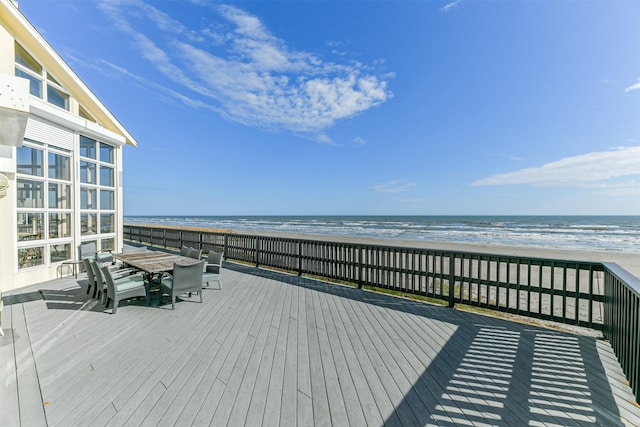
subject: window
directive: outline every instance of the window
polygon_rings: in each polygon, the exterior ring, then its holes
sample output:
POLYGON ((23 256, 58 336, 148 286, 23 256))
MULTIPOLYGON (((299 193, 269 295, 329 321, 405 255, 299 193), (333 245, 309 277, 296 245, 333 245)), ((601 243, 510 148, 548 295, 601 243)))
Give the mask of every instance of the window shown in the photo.
POLYGON ((26 78, 30 83, 30 93, 37 97, 42 98, 42 76, 43 70, 41 66, 21 45, 16 42, 15 45, 15 60, 16 64, 15 73, 16 77, 26 78))
POLYGON ((114 185, 114 172, 113 168, 109 167, 101 166, 100 169, 100 184, 103 186, 113 187, 114 185))
POLYGON ((43 176, 43 151, 40 149, 27 146, 23 146, 16 149, 17 155, 17 172, 19 173, 37 176, 43 176))
POLYGON ((114 201, 114 192, 110 190, 100 190, 100 206, 102 210, 115 210, 114 201))
POLYGON ((67 156, 51 152, 50 151, 48 161, 48 167, 49 171, 48 176, 50 178, 62 180, 70 180, 70 158, 67 156))
POLYGON ((25 268, 43 265, 44 263, 44 246, 38 246, 36 247, 27 247, 18 249, 18 265, 20 269, 25 268))
POLYGON ((42 75, 43 70, 41 65, 22 47, 19 43, 15 42, 15 62, 21 65, 30 71, 34 72, 35 74, 42 75))
POLYGON ((48 72, 44 70, 41 64, 32 56, 17 42, 14 43, 15 51, 15 76, 29 80, 30 94, 43 99, 52 104, 65 110, 69 111, 69 95, 56 79, 48 72), (46 93, 43 93, 43 85, 46 81, 46 93))
POLYGON ((44 224, 44 213, 17 213, 17 225, 18 241, 36 240, 40 240, 43 238, 44 224))
POLYGON ((69 184, 55 183, 50 182, 49 185, 48 203, 48 207, 54 209, 72 209, 71 200, 71 187, 69 184))
POLYGON ((79 116, 83 118, 92 122, 96 122, 96 120, 88 113, 84 107, 80 106, 79 107, 79 116))
POLYGON ((96 189, 92 189, 83 187, 80 194, 80 204, 81 209, 97 209, 96 189))
POLYGON ((16 200, 17 214, 16 221, 18 249, 18 268, 22 269, 40 266, 52 262, 64 261, 71 258, 73 231, 72 198, 73 190, 71 153, 66 150, 29 140, 25 140, 22 147, 16 148, 18 166, 16 170, 16 200))
POLYGON ((57 88, 50 84, 47 84, 47 98, 48 102, 61 108, 68 110, 69 108, 69 95, 64 92, 60 89, 57 88))
POLYGON ((103 143, 100 143, 100 158, 101 162, 112 164, 114 163, 114 149, 113 147, 103 143))
POLYGON ((16 67, 15 74, 17 76, 29 80, 29 86, 30 94, 42 99, 42 83, 40 79, 36 77, 17 68, 16 67))
POLYGON ((17 208, 44 208, 44 183, 40 181, 35 181, 19 178, 17 181, 17 208))
POLYGON ((97 233, 97 215, 90 213, 83 213, 80 215, 81 231, 81 235, 93 235, 97 233))
POLYGON ((85 161, 80 161, 80 182, 90 184, 96 184, 96 165, 97 164, 85 161))
POLYGON ((49 239, 55 239, 67 237, 71 237, 71 213, 49 213, 49 239))
POLYGON ((102 234, 106 234, 115 232, 115 218, 114 214, 100 214, 100 231, 102 234))
POLYGON ((50 263, 61 262, 67 260, 71 258, 71 243, 65 243, 63 244, 56 244, 50 245, 50 263))
POLYGON ((115 251, 115 239, 113 238, 110 238, 106 239, 102 239, 101 242, 101 249, 104 251, 115 251))
POLYGON ((96 159, 96 141, 92 139, 88 138, 84 136, 80 136, 80 156, 92 159, 96 159))
POLYGON ((80 136, 80 180, 82 184, 80 189, 81 227, 81 235, 86 236, 92 236, 98 234, 98 240, 101 246, 100 250, 109 250, 114 244, 115 240, 113 236, 116 232, 115 195, 115 148, 112 146, 85 136, 80 136))

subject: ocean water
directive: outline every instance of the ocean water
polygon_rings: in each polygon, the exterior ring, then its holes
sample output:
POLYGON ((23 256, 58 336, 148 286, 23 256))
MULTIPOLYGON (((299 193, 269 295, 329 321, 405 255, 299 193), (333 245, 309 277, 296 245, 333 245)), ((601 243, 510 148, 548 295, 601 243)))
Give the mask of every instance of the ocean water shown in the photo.
POLYGON ((262 231, 364 237, 369 237, 381 239, 493 244, 545 248, 572 249, 604 251, 640 254, 640 216, 124 216, 125 224, 154 224, 229 229, 237 231, 256 232, 262 231))

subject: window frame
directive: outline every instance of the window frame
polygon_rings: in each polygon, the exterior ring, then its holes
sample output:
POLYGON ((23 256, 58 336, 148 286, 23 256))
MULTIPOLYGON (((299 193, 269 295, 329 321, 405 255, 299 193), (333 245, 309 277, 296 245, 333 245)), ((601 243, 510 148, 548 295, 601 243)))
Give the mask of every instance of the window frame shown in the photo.
POLYGON ((16 244, 16 267, 18 272, 49 266, 72 258, 72 252, 66 251, 69 255, 68 259, 52 261, 52 248, 62 245, 73 245, 74 231, 74 213, 73 151, 27 139, 23 140, 23 147, 40 150, 42 161, 42 175, 33 175, 28 173, 16 171, 16 182, 23 181, 33 181, 39 183, 42 187, 42 207, 22 207, 18 205, 19 199, 15 200, 16 214, 15 240, 16 244), (38 228, 40 232, 35 239, 20 239, 19 225, 18 218, 22 215, 35 215, 40 217, 41 224, 38 228), (69 158, 69 179, 49 178, 50 154, 69 158), (49 184, 68 186, 68 200, 65 207, 51 207, 49 184), (50 237, 51 225, 51 215, 65 215, 69 220, 67 227, 70 235, 59 237, 50 237), (26 257, 31 253, 40 256, 40 263, 32 265, 26 257), (23 264, 22 258, 27 264, 23 264))

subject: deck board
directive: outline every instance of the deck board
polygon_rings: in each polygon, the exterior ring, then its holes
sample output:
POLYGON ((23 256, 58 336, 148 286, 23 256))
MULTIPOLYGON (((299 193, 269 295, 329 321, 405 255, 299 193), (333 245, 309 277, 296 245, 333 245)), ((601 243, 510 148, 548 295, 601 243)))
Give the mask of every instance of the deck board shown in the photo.
POLYGON ((86 294, 85 276, 55 280, 5 294, 5 308, 2 314, 5 336, 0 339, 0 426, 128 425, 266 425, 412 426, 417 425, 626 425, 640 425, 640 413, 609 344, 592 337, 537 327, 241 265, 226 263, 222 289, 203 289, 203 304, 197 295, 180 300, 173 311, 166 297, 161 307, 155 294, 150 308, 142 300, 123 304, 116 315, 86 294))

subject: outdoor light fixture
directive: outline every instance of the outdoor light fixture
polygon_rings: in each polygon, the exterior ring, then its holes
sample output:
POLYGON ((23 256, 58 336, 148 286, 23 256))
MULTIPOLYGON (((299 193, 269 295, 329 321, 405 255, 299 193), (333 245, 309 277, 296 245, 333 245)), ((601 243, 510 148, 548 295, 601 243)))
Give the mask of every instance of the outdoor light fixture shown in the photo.
POLYGON ((0 145, 13 146, 18 147, 22 145, 26 127, 29 110, 29 80, 9 75, 0 74, 0 145))

